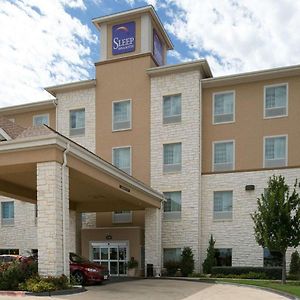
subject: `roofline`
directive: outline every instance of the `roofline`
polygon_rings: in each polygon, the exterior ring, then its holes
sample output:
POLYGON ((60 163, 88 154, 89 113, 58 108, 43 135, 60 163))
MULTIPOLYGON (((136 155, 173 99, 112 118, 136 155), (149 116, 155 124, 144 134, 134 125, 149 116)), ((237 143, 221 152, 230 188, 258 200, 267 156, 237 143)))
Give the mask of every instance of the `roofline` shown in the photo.
POLYGON ((61 134, 50 127, 46 125, 43 125, 47 128, 52 131, 52 134, 47 135, 43 135, 31 137, 26 137, 12 140, 1 143, 0 147, 0 151, 11 151, 15 150, 18 151, 22 149, 26 149, 56 145, 63 149, 66 149, 67 145, 70 144, 70 149, 69 153, 74 155, 80 159, 88 162, 100 169, 106 173, 118 179, 123 181, 137 189, 153 197, 160 199, 160 201, 164 201, 164 196, 160 193, 145 184, 132 176, 124 172, 113 165, 87 149, 61 134))
POLYGON ((101 26, 99 24, 106 22, 113 21, 121 17, 126 16, 133 14, 140 13, 149 12, 153 18, 154 20, 161 29, 162 30, 162 34, 165 40, 167 45, 167 49, 170 50, 174 49, 174 48, 173 44, 160 19, 157 13, 152 5, 146 5, 148 6, 144 6, 124 11, 119 12, 92 19, 92 22, 99 31, 101 26))
POLYGON ((271 79, 300 74, 300 65, 295 65, 291 66, 283 67, 278 67, 274 68, 242 73, 211 78, 203 79, 201 80, 202 84, 202 87, 206 88, 224 85, 229 84, 234 84, 248 82, 257 81, 265 79, 271 79))
POLYGON ((56 104, 55 99, 51 99, 51 100, 42 101, 34 102, 23 104, 11 106, 0 108, 0 113, 3 113, 18 110, 26 111, 33 110, 42 109, 53 105, 54 107, 56 104))
POLYGON ((182 72, 200 68, 208 78, 213 76, 210 68, 208 63, 206 59, 201 59, 199 60, 195 60, 177 64, 167 65, 151 68, 147 69, 146 71, 149 76, 158 76, 171 73, 178 72, 182 72))
POLYGON ((57 92, 62 92, 67 91, 73 89, 85 88, 94 87, 96 84, 96 79, 88 79, 90 80, 85 80, 74 82, 58 85, 46 87, 44 89, 48 92, 55 97, 56 97, 57 92))

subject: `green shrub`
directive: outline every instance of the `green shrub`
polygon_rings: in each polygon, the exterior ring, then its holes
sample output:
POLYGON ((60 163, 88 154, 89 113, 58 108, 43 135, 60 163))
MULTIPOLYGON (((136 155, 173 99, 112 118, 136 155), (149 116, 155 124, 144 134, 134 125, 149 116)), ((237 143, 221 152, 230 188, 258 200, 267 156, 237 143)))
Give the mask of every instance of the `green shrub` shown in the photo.
POLYGON ((131 257, 131 258, 127 263, 128 270, 129 269, 137 268, 138 266, 138 261, 133 258, 135 257, 131 257))
POLYGON ((212 267, 217 265, 216 264, 215 251, 214 246, 216 241, 213 239, 213 235, 211 235, 209 243, 209 246, 207 250, 207 256, 202 265, 203 267, 203 271, 205 274, 209 274, 212 273, 212 267))
POLYGON ((291 258, 289 274, 289 278, 292 278, 294 280, 298 280, 300 277, 300 257, 298 251, 296 251, 292 253, 291 258))
POLYGON ((215 278, 226 278, 243 279, 268 279, 265 273, 248 272, 250 273, 240 274, 241 275, 233 274, 228 274, 226 275, 222 274, 218 274, 212 276, 215 278))
POLYGON ((192 251, 190 247, 185 247, 182 252, 181 257, 182 257, 181 262, 181 269, 182 275, 186 277, 187 276, 193 272, 194 268, 194 260, 192 251))
POLYGON ((179 268, 180 270, 180 262, 176 261, 169 261, 165 263, 165 267, 167 270, 167 275, 170 276, 175 276, 176 273, 179 268))
POLYGON ((282 269, 281 267, 212 267, 212 277, 216 277, 216 276, 220 277, 224 277, 226 274, 229 278, 230 277, 237 275, 248 274, 255 274, 255 276, 258 276, 258 274, 264 274, 259 276, 264 276, 264 278, 258 278, 261 279, 281 279, 281 275, 282 269))
POLYGON ((71 286, 68 279, 65 275, 64 275, 57 277, 53 277, 51 276, 43 278, 39 276, 34 277, 30 278, 24 283, 19 285, 20 289, 32 292, 49 292, 57 290, 62 290, 71 288, 71 286))
POLYGON ((0 269, 0 290, 17 290, 18 288, 20 283, 24 282, 29 278, 36 275, 37 273, 37 264, 36 262, 26 263, 18 262, 14 262, 14 263, 2 265, 0 269))

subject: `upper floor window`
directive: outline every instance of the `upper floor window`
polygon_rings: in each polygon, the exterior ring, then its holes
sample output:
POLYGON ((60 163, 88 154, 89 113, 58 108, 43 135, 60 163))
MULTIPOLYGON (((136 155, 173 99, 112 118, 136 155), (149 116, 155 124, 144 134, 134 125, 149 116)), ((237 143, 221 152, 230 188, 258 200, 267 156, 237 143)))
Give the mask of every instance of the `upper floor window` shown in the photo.
POLYGON ((44 124, 49 125, 49 116, 48 114, 44 114, 42 115, 34 115, 33 118, 33 126, 40 126, 44 124))
POLYGON ((6 202, 1 202, 1 221, 2 225, 13 225, 14 223, 14 201, 4 201, 6 202))
POLYGON ((216 191, 218 192, 214 192, 213 214, 213 218, 216 220, 225 219, 232 219, 232 214, 233 192, 231 191, 216 191))
POLYGON ((171 144, 167 144, 163 145, 163 171, 166 172, 173 172, 180 171, 181 169, 181 143, 173 143, 171 144))
POLYGON ((222 141, 218 142, 214 142, 213 145, 213 171, 217 172, 218 171, 229 171, 234 169, 234 142, 232 141, 222 141))
POLYGON ((235 108, 234 110, 235 102, 235 93, 231 91, 227 91, 229 92, 225 92, 217 93, 213 94, 213 124, 217 124, 224 123, 233 122, 234 120, 234 114, 235 108))
POLYGON ((175 192, 164 192, 164 195, 167 201, 165 202, 164 203, 164 218, 167 219, 180 219, 181 217, 181 191, 177 191, 175 192))
POLYGON ((264 90, 264 114, 265 118, 269 118, 276 117, 285 116, 287 115, 288 93, 288 85, 286 84, 282 84, 278 85, 266 86, 264 90))
POLYGON ((181 120, 181 96, 180 94, 178 95, 164 96, 163 99, 163 122, 164 124, 180 122, 181 120))
POLYGON ((121 101, 117 101, 113 102, 113 131, 131 129, 131 100, 123 100, 121 101))
POLYGON ((287 164, 287 136, 278 136, 274 137, 265 137, 264 140, 264 167, 277 167, 286 166, 287 164))
POLYGON ((112 222, 115 223, 132 223, 132 211, 114 211, 112 215, 112 222))
POLYGON ((85 134, 85 110, 83 107, 82 109, 70 110, 70 136, 83 135, 85 134))
POLYGON ((118 148, 113 148, 113 165, 114 165, 123 171, 129 174, 131 174, 131 147, 122 147, 118 148))

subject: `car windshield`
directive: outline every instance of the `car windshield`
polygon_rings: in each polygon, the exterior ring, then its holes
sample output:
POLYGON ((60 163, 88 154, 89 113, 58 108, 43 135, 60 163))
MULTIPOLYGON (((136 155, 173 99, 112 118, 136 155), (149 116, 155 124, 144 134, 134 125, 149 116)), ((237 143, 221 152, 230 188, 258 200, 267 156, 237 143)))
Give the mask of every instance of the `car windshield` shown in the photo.
POLYGON ((73 253, 70 253, 70 260, 75 263, 84 263, 89 262, 89 260, 83 257, 73 253))

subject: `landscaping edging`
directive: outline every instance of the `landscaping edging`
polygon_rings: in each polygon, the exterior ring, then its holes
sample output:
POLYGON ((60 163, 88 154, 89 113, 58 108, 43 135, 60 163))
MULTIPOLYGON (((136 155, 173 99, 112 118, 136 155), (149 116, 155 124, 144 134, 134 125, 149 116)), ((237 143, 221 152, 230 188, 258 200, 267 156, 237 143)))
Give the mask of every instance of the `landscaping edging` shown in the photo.
POLYGON ((48 292, 38 292, 38 293, 23 291, 0 291, 0 296, 14 296, 18 297, 33 296, 42 296, 40 297, 47 296, 51 296, 68 295, 80 293, 85 292, 86 290, 83 286, 79 286, 71 289, 61 290, 54 291, 48 292))
POLYGON ((263 287, 252 285, 243 284, 231 282, 226 282, 224 281, 207 278, 203 278, 183 277, 160 277, 160 279, 176 280, 187 281, 198 282, 214 284, 224 284, 237 286, 255 288, 253 289, 258 289, 266 291, 283 296, 289 299, 294 300, 300 300, 299 298, 295 296, 285 292, 272 289, 272 288, 263 287))

